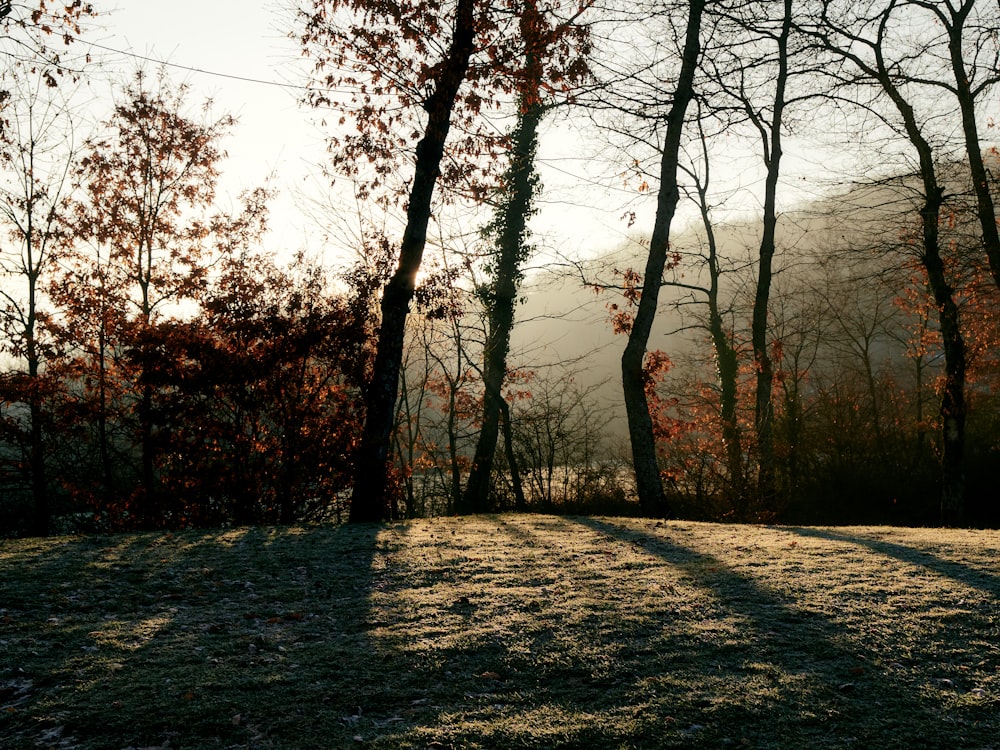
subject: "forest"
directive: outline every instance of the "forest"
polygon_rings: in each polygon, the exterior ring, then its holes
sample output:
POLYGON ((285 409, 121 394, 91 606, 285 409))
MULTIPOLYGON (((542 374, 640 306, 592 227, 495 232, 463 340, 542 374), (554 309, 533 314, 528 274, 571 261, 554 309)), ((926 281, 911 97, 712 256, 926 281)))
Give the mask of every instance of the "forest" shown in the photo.
POLYGON ((0 3, 0 324, 0 536, 405 518, 517 511, 780 523, 996 526, 1000 520, 995 474, 1000 464, 1000 240, 996 94, 1000 75, 1000 7, 977 0, 638 0, 405 0, 299 0, 288 3, 285 31, 302 50, 301 116, 316 119, 327 145, 316 153, 317 173, 343 195, 318 215, 332 244, 329 256, 293 251, 267 231, 273 188, 250 184, 238 198, 219 194, 228 137, 241 126, 161 68, 145 65, 106 84, 84 41, 107 9, 99 3, 0 3), (550 137, 567 132, 592 180, 554 195, 550 137), (572 245, 573 215, 614 211, 619 238, 572 245))

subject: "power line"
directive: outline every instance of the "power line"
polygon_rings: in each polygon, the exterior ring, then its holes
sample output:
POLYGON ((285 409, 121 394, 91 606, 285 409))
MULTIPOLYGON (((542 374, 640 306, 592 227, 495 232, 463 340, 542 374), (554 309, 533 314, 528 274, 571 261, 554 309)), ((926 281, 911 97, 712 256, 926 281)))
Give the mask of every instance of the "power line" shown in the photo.
MULTIPOLYGON (((309 91, 309 87, 296 85, 220 72, 174 63, 125 50, 115 48, 88 40, 80 40, 89 45, 106 51, 131 57, 139 60, 195 73, 255 84, 271 86, 289 90, 309 91)), ((632 192, 618 188, 610 188, 605 184, 583 175, 577 175, 554 164, 552 159, 538 158, 537 162, 578 181, 592 185, 622 192, 632 192)))
POLYGON ((128 51, 115 48, 87 40, 80 40, 93 47, 99 48, 106 51, 127 56, 144 61, 164 66, 180 69, 185 71, 256 84, 272 86, 290 90, 308 90, 307 86, 296 85, 220 72, 178 64, 128 51))

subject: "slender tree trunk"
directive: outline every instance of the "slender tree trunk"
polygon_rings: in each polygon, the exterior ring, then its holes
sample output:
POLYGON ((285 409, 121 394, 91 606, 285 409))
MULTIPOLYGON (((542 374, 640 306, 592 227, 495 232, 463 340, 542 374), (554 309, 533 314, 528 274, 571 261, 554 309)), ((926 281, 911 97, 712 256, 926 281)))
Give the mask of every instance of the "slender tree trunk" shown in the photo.
POLYGON ((29 339, 29 379, 30 453, 29 458, 34 515, 32 530, 36 536, 47 536, 50 530, 51 510, 48 493, 44 433, 42 424, 43 414, 41 386, 38 357, 33 351, 35 347, 33 337, 29 339))
POLYGON ((38 536, 47 536, 50 530, 51 514, 47 482, 44 432, 42 426, 43 406, 42 402, 41 359, 37 338, 37 291, 41 261, 34 245, 34 201, 29 201, 26 237, 26 262, 25 266, 28 284, 28 304, 24 332, 25 353, 28 369, 28 401, 30 424, 29 449, 29 467, 34 517, 32 523, 32 532, 38 536))
POLYGON ((153 309, 150 299, 150 290, 153 274, 153 250, 152 227, 143 227, 142 238, 136 251, 136 279, 141 292, 140 317, 137 323, 137 341, 135 345, 139 352, 140 364, 138 375, 139 390, 137 412, 140 454, 139 479, 140 490, 137 511, 143 524, 150 526, 160 525, 164 509, 157 507, 153 429, 153 409, 154 389, 149 382, 151 361, 149 354, 153 309))
POLYGON ((872 410, 871 421, 876 443, 876 450, 879 460, 884 463, 889 461, 889 450, 882 426, 882 413, 879 401, 878 385, 872 360, 870 340, 865 339, 862 354, 862 360, 864 368, 867 388, 872 410))
POLYGON ((152 315, 148 300, 148 282, 143 288, 143 317, 139 324, 140 328, 138 345, 141 359, 138 378, 139 392, 137 409, 140 455, 140 473, 139 477, 140 489, 137 511, 141 518, 142 523, 148 526, 160 526, 165 509, 158 507, 156 494, 155 457, 153 414, 154 387, 149 383, 149 332, 152 315))
POLYGON ((745 488, 742 444, 737 415, 738 399, 738 357, 725 328, 719 300, 721 273, 717 243, 709 207, 707 192, 709 160, 706 151, 704 161, 706 172, 706 179, 697 185, 699 208, 707 239, 709 282, 707 301, 709 310, 708 323, 716 360, 718 383, 720 391, 720 416, 721 430, 726 456, 726 465, 732 499, 740 515, 744 515, 745 488))
POLYGON ((983 246, 988 259, 990 271, 995 284, 1000 288, 1000 232, 998 228, 994 199, 991 191, 990 178, 983 158, 976 120, 975 96, 966 70, 962 46, 964 24, 974 4, 974 0, 970 0, 953 12, 949 32, 949 50, 955 81, 955 91, 960 110, 967 155, 977 203, 977 215, 980 223, 983 246))
POLYGON ((720 390, 720 416, 722 437, 725 448, 729 482, 734 502, 741 507, 745 494, 742 444, 738 422, 737 412, 738 400, 738 362, 737 355, 724 328, 716 297, 710 304, 709 325, 716 357, 718 379, 720 390))
POLYGON ((671 223, 679 201, 677 177, 681 141, 688 105, 692 99, 694 78, 701 51, 700 39, 701 21, 707 0, 691 0, 681 64, 672 103, 666 118, 666 128, 660 166, 660 179, 656 213, 643 280, 641 295, 622 359, 623 388, 639 504, 644 515, 661 515, 668 509, 658 468, 653 425, 645 389, 644 359, 653 322, 656 315, 660 287, 669 249, 671 223))
POLYGON ((97 418, 99 455, 102 477, 104 506, 109 508, 113 489, 113 484, 107 423, 107 392, 106 341, 103 319, 98 334, 98 349, 97 353, 98 365, 98 409, 97 418))
POLYGON ((767 248, 762 242, 752 322, 752 341, 756 374, 755 403, 755 425, 758 453, 758 476, 756 500, 762 510, 771 507, 776 494, 776 481, 774 443, 774 411, 772 398, 774 374, 772 361, 767 346, 767 319, 771 276, 772 272, 771 260, 774 250, 773 243, 767 248))
POLYGON ((351 522, 369 522, 389 518, 392 503, 387 493, 390 440, 401 365, 406 320, 425 246, 434 188, 438 177, 458 91, 465 77, 474 46, 476 0, 459 0, 451 44, 434 82, 434 90, 425 105, 428 120, 425 132, 416 149, 415 171, 407 208, 407 218, 397 268, 384 289, 381 304, 381 320, 372 375, 365 394, 366 418, 356 462, 350 517, 351 522))
POLYGON ((490 509, 489 493, 503 401, 502 388, 506 374, 510 338, 513 327, 518 285, 521 278, 520 264, 525 260, 526 221, 530 212, 535 185, 534 159, 537 143, 537 131, 545 110, 538 101, 528 102, 522 96, 522 104, 513 138, 511 161, 506 177, 507 195, 502 203, 498 219, 499 229, 495 276, 487 303, 488 315, 488 328, 484 351, 484 391, 482 424, 469 478, 459 511, 463 513, 483 512, 490 509))
MULTIPOLYGON (((913 108, 897 85, 898 71, 884 59, 884 45, 892 9, 892 5, 880 15, 875 40, 866 43, 875 60, 866 63, 851 47, 857 44, 858 38, 852 38, 850 46, 838 48, 823 38, 829 49, 849 60, 881 87, 898 111, 908 140, 918 155, 924 203, 920 210, 923 240, 920 259, 925 270, 937 308, 945 359, 945 381, 940 409, 942 420, 942 464, 941 519, 947 523, 960 523, 964 513, 964 458, 966 407, 964 393, 966 373, 966 349, 961 329, 959 311, 940 250, 939 225, 944 190, 938 183, 933 151, 923 134, 913 108)), ((955 74, 964 79, 964 70, 960 73, 955 74)))
POLYGON ((142 512, 147 522, 153 522, 157 511, 155 504, 155 461, 154 457, 155 449, 153 434, 153 387, 144 383, 141 387, 140 399, 138 409, 141 454, 140 461, 140 481, 142 489, 142 512))
POLYGON ((964 391, 966 376, 966 351, 960 324, 959 309, 954 299, 952 287, 947 280, 942 259, 937 249, 936 214, 932 219, 931 212, 940 209, 940 193, 927 200, 924 216, 925 232, 929 231, 933 220, 933 242, 928 242, 922 258, 939 313, 939 321, 945 355, 945 379, 940 410, 942 421, 942 476, 941 519, 944 524, 957 525, 964 520, 964 460, 966 409, 964 391))
POLYGON ((419 407, 415 416, 409 398, 407 379, 407 369, 405 365, 400 369, 400 394, 397 400, 397 405, 393 438, 395 445, 395 451, 401 462, 404 472, 404 508, 403 513, 405 517, 412 518, 417 516, 416 499, 413 474, 414 457, 416 446, 416 438, 414 434, 414 424, 419 421, 419 407))
POLYGON ((959 309, 949 282, 940 249, 939 226, 944 189, 938 183, 932 149, 921 133, 914 111, 895 86, 880 57, 880 82, 900 112, 908 138, 918 154, 923 185, 924 203, 921 210, 923 245, 920 259, 926 271, 937 308, 945 359, 945 381, 940 409, 942 420, 942 467, 941 521, 948 524, 960 524, 964 514, 964 459, 966 408, 964 392, 966 376, 966 348, 961 330, 959 309))
MULTIPOLYGON (((449 382, 449 405, 447 417, 447 430, 450 476, 449 500, 450 512, 454 512, 460 507, 462 499, 461 468, 458 449, 458 407, 457 400, 460 384, 459 379, 460 375, 456 375, 456 379, 449 382)), ((456 353, 458 360, 459 373, 461 370, 463 352, 459 338, 456 353)))
POLYGON ((519 511, 527 510, 527 504, 523 488, 523 484, 514 449, 514 441, 510 410, 505 400, 500 401, 500 410, 502 414, 505 449, 505 453, 511 477, 511 482, 515 500, 515 508, 519 511))
POLYGON ((768 346, 768 317, 777 221, 776 200, 782 150, 781 130, 785 105, 785 91, 788 75, 788 42, 792 21, 792 0, 784 0, 784 12, 781 32, 778 38, 778 68, 770 123, 758 125, 765 136, 765 156, 766 174, 763 216, 763 232, 759 252, 758 274, 753 308, 751 337, 756 371, 755 420, 759 464, 758 473, 757 501, 763 511, 772 510, 776 494, 776 467, 774 449, 774 416, 773 393, 774 369, 768 346))
POLYGON ((802 428, 802 408, 798 382, 794 381, 790 388, 786 389, 784 401, 785 407, 785 419, 788 426, 787 431, 787 440, 788 444, 786 462, 788 475, 787 480, 788 491, 794 496, 800 484, 800 447, 802 428))

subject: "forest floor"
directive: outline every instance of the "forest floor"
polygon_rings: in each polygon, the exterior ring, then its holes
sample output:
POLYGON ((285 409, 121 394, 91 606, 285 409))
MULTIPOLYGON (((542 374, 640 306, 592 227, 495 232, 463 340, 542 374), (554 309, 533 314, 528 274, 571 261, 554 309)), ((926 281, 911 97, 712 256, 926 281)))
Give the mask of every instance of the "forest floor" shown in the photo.
POLYGON ((266 528, 0 542, 0 748, 142 748, 436 748, 1000 748, 1000 532, 924 529, 733 526, 628 519, 502 516, 411 521, 381 526, 266 528))

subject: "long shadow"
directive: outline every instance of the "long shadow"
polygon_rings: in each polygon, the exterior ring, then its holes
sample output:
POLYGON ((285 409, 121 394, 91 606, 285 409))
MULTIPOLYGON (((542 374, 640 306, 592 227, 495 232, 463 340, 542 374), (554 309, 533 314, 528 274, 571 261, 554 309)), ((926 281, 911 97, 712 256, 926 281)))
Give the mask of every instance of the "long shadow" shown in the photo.
MULTIPOLYGON (((637 530, 600 519, 492 519, 474 535, 447 518, 416 531, 409 524, 310 529, 266 529, 74 543, 36 555, 28 586, 20 588, 18 615, 34 622, 0 624, 7 669, 24 664, 33 693, 0 718, 0 748, 59 744, 84 749, 150 747, 335 748, 609 748, 630 749, 748 747, 986 748, 997 724, 959 705, 949 716, 936 696, 917 695, 907 683, 872 670, 860 643, 827 615, 807 610, 751 576, 658 530, 637 530), (626 564, 661 570, 697 598, 691 605, 633 601, 626 564), (65 576, 73 564, 90 566, 69 588, 50 595, 46 577, 65 576), (58 652, 31 656, 43 636, 59 642, 58 652), (46 607, 62 602, 58 622, 45 625, 46 607), (571 547, 582 536, 586 542, 579 554, 571 547)), ((18 580, 17 570, 0 570, 0 587, 18 580)))
POLYGON ((20 570, 0 569, 0 605, 7 613, 0 627, 4 655, 0 662, 0 747, 60 746, 92 749, 135 747, 274 747, 271 737, 303 736, 297 747, 347 746, 351 728, 341 721, 358 692, 381 690, 382 685, 366 685, 368 656, 373 651, 364 603, 375 585, 373 562, 379 553, 379 525, 307 529, 240 529, 223 532, 154 534, 74 540, 19 559, 20 570), (322 736, 309 730, 318 724, 326 728, 322 736))
MULTIPOLYGON (((430 551, 426 570, 404 569, 378 607, 373 658, 389 660, 399 671, 398 683, 365 697, 384 723, 396 713, 405 719, 407 705, 418 700, 420 708, 378 747, 591 748, 844 747, 986 748, 996 723, 957 729, 936 696, 923 696, 903 679, 884 674, 871 663, 866 648, 831 618, 796 605, 751 576, 738 573, 717 558, 667 538, 592 519, 538 519, 529 522, 496 520, 495 536, 508 560, 498 560, 481 602, 469 579, 477 579, 476 571, 436 566, 430 551), (699 600, 688 607, 630 601, 629 569, 619 567, 626 558, 629 564, 653 567, 678 580, 699 600), (438 597, 437 608, 413 593, 420 589, 438 597), (587 536, 586 552, 573 552, 573 541, 587 536), (507 566, 512 560, 527 563, 520 575, 507 566), (423 601, 423 611, 408 612, 406 602, 423 601), (412 744, 414 737, 426 737, 427 745, 412 744)), ((447 541, 449 532, 444 525, 435 532, 447 541)))
POLYGON ((816 538, 830 541, 847 543, 865 547, 875 552, 915 566, 924 568, 963 584, 980 590, 996 598, 1000 598, 1000 576, 953 560, 947 560, 931 552, 901 544, 875 539, 862 535, 812 527, 781 527, 786 531, 805 537, 816 538))
MULTIPOLYGON (((748 715, 742 711, 722 712, 713 724, 735 720, 756 724, 757 735, 770 733, 777 747, 859 746, 870 747, 990 747, 996 732, 995 717, 976 730, 977 721, 993 715, 987 710, 973 710, 961 727, 955 725, 953 709, 946 709, 940 696, 929 695, 906 679, 895 680, 869 661, 870 651, 879 646, 845 633, 844 625, 821 613, 801 608, 754 577, 733 570, 718 558, 673 541, 664 535, 642 531, 591 518, 569 519, 619 543, 636 545, 685 574, 698 587, 713 592, 721 605, 752 625, 749 643, 728 645, 750 660, 765 661, 792 678, 782 693, 760 713, 748 715), (817 732, 816 714, 825 711, 821 732, 817 732)), ((700 650, 701 670, 712 671, 712 653, 700 650)))

